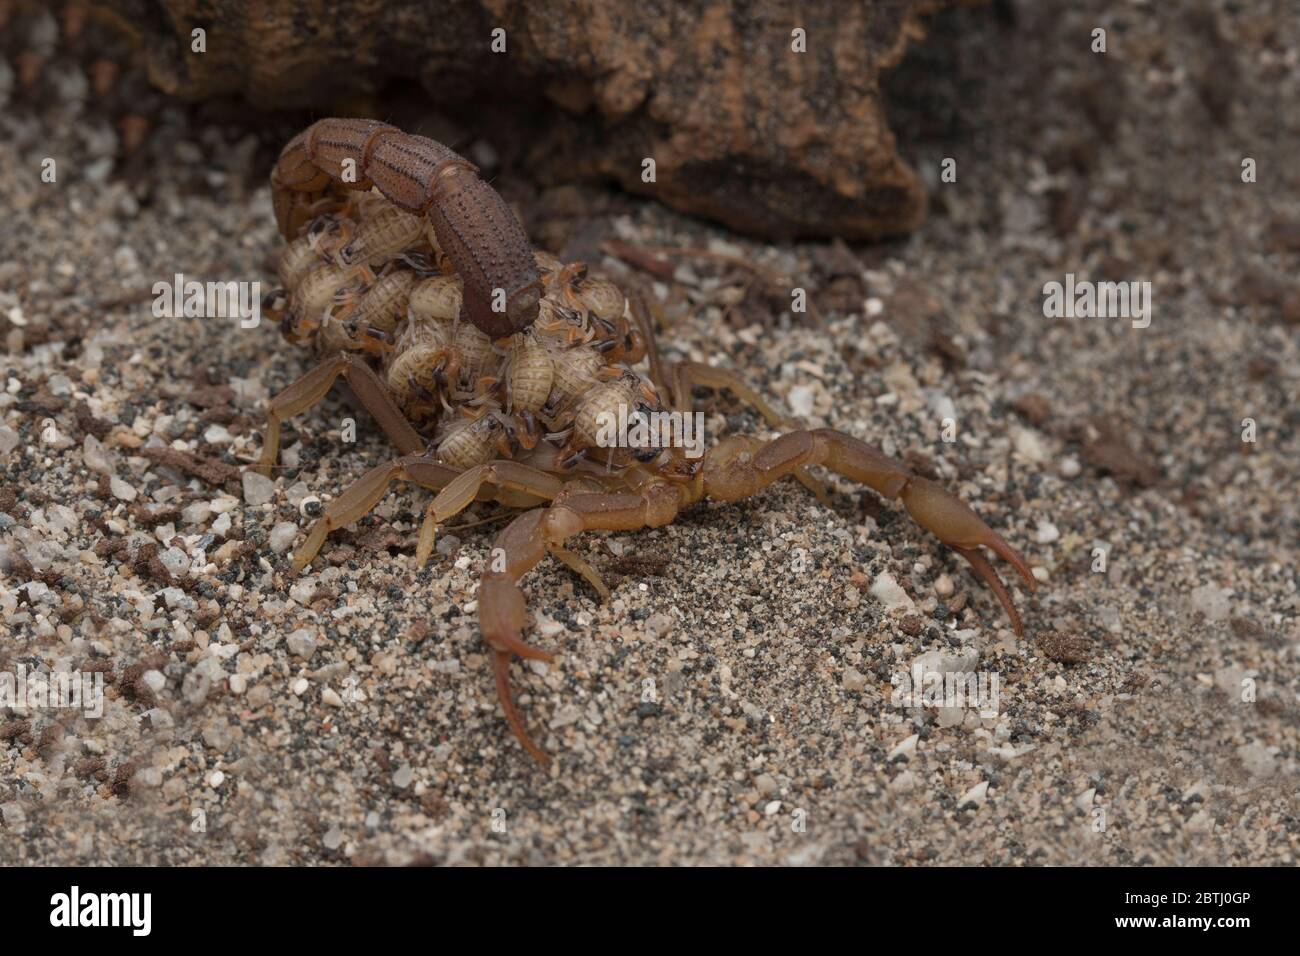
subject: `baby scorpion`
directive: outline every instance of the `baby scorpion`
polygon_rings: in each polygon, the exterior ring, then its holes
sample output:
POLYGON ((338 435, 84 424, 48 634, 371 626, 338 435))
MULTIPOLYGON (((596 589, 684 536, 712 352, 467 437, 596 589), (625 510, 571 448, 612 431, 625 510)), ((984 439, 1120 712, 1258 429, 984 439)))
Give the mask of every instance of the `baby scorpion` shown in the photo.
POLYGON ((519 581, 549 553, 587 580, 603 599, 610 593, 597 570, 564 544, 585 530, 627 531, 669 524, 683 510, 704 500, 737 501, 791 475, 825 499, 824 489, 808 468, 820 465, 902 503, 913 519, 966 559, 997 597, 1018 634, 1023 627, 1010 593, 981 550, 984 546, 1011 564, 1032 593, 1036 582, 1022 557, 953 494, 851 435, 830 429, 793 429, 736 374, 700 363, 663 363, 644 302, 576 264, 564 265, 547 253, 531 252, 519 223, 500 196, 447 147, 372 121, 326 119, 288 143, 271 178, 277 222, 288 243, 280 259, 282 329, 291 341, 314 345, 325 360, 272 399, 259 471, 269 475, 278 454, 281 421, 318 403, 341 375, 400 453, 369 471, 328 504, 292 560, 295 572, 311 563, 331 531, 353 524, 377 505, 397 479, 436 491, 426 510, 415 552, 421 567, 432 553, 437 527, 477 500, 524 509, 498 536, 478 592, 478 615, 505 717, 523 747, 541 763, 550 758, 532 739, 513 701, 508 670, 513 657, 550 661, 550 653, 523 640, 527 611, 519 581), (595 424, 620 411, 690 413, 693 385, 730 390, 783 434, 771 441, 729 436, 701 458, 690 458, 681 447, 603 447, 595 424), (346 179, 347 159, 359 176, 346 179))

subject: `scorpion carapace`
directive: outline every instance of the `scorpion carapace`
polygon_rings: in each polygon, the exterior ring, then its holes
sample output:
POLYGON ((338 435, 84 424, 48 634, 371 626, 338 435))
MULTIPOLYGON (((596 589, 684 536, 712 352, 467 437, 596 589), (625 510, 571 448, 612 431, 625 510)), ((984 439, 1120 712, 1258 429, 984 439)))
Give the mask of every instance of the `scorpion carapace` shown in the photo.
POLYGON ((477 175, 477 168, 449 148, 429 138, 408 134, 376 120, 329 118, 318 121, 286 144, 271 175, 272 199, 280 231, 287 240, 293 240, 304 222, 339 204, 348 192, 380 191, 396 208, 387 215, 392 232, 377 232, 373 240, 380 244, 366 253, 354 249, 351 256, 382 262, 387 242, 398 243, 409 230, 431 227, 438 245, 463 283, 465 315, 479 330, 494 338, 522 331, 536 320, 540 295, 539 274, 524 229, 500 195, 477 175))
MULTIPOLYGON (((277 458, 281 421, 318 403, 341 375, 401 454, 366 473, 327 505, 294 558, 295 571, 309 565, 330 532, 355 522, 378 504, 396 479, 434 490, 415 546, 418 565, 429 560, 437 527, 476 500, 525 509, 499 534, 478 592, 478 613, 505 717, 522 745, 540 762, 549 758, 531 738, 513 701, 508 674, 513 656, 550 661, 550 655, 522 639, 527 617, 519 580, 549 552, 584 578, 603 598, 610 594, 597 570, 564 543, 585 530, 627 531, 664 525, 701 500, 737 501, 791 475, 825 499, 821 484, 807 470, 818 464, 901 502, 913 519, 963 556, 995 593, 1019 634, 1022 625, 1010 594, 980 548, 986 547, 1013 565, 1031 592, 1036 584, 1024 560, 957 497, 856 438, 831 429, 787 429, 786 422, 735 374, 700 363, 664 364, 657 351, 645 303, 578 264, 562 264, 547 253, 528 253, 537 276, 536 321, 505 336, 463 320, 487 273, 504 261, 488 248, 475 247, 485 233, 448 226, 483 213, 437 201, 439 171, 465 169, 448 150, 422 145, 405 167, 390 159, 412 140, 359 121, 324 121, 291 142, 276 170, 276 212, 288 240, 278 267, 285 290, 272 297, 287 339, 316 347, 324 361, 272 399, 260 470, 269 475, 277 458), (783 434, 770 441, 733 435, 697 459, 667 442, 610 442, 600 427, 613 417, 690 411, 693 385, 729 389, 783 434), (334 194, 318 163, 332 164, 340 155, 357 157, 376 189, 334 194)), ((491 194, 498 230, 523 235, 498 197, 491 194)), ((524 278, 529 271, 511 261, 506 272, 524 278)))

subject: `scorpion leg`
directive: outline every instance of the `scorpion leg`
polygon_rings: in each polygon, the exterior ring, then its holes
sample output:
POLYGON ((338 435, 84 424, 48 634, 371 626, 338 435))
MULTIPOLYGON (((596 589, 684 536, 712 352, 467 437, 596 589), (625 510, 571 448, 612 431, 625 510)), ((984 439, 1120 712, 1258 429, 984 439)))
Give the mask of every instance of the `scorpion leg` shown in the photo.
POLYGON ((321 401, 341 375, 393 444, 404 454, 413 454, 425 448, 425 443, 399 409, 387 388, 364 360, 350 353, 342 352, 318 365, 271 399, 261 458, 253 470, 269 477, 274 467, 278 454, 282 421, 312 407, 321 401))
POLYGON ((711 455, 704 465, 704 492, 707 497, 727 501, 745 498, 805 465, 822 465, 848 478, 862 482, 884 497, 900 499, 914 520, 964 557, 1000 600, 1017 634, 1022 633, 1021 619, 1002 580, 979 549, 983 545, 1010 563, 1017 570, 1031 594, 1037 584, 1023 558, 994 532, 969 507, 938 484, 913 474, 903 465, 854 437, 829 429, 790 432, 750 452, 754 445, 729 444, 721 455, 711 455))
POLYGON ((657 344, 653 317, 646 299, 640 290, 632 290, 628 297, 629 309, 634 322, 642 337, 649 364, 650 380, 676 406, 671 390, 673 384, 665 374, 662 357, 657 344))
POLYGON ((481 496, 485 485, 497 490, 495 499, 508 506, 525 507, 553 499, 563 487, 565 481, 548 472, 509 460, 499 460, 473 467, 461 473, 443 487, 427 507, 417 546, 417 567, 423 567, 433 549, 437 526, 455 515, 481 496))
POLYGON ((551 655, 522 641, 526 607, 519 580, 549 552, 585 576, 586 562, 562 548, 567 539, 586 530, 630 531, 645 527, 657 527, 670 523, 685 500, 680 486, 654 480, 637 493, 613 493, 574 491, 571 483, 547 508, 536 508, 521 515, 501 532, 495 546, 505 561, 491 563, 483 575, 479 593, 479 616, 484 638, 491 650, 496 687, 507 722, 524 748, 540 763, 549 763, 549 756, 533 741, 515 705, 509 679, 509 666, 512 656, 551 661, 551 655))
POLYGON ((787 420, 768 404, 757 391, 748 385, 740 375, 732 371, 697 362, 679 362, 674 366, 676 403, 678 411, 692 411, 692 390, 695 385, 716 390, 729 389, 743 402, 753 408, 770 428, 781 428, 788 424, 787 420))
MULTIPOLYGON (((371 469, 330 502, 314 524, 307 539, 294 555, 293 572, 299 572, 315 557, 329 533, 352 524, 369 512, 383 499, 393 481, 407 481, 441 493, 456 486, 463 489, 466 484, 462 481, 470 472, 461 472, 425 454, 408 454, 371 469)), ((512 507, 531 507, 549 499, 559 489, 550 490, 540 479, 553 477, 511 462, 501 462, 511 468, 503 469, 498 486, 496 472, 488 471, 486 479, 476 482, 468 497, 457 493, 454 508, 438 513, 444 518, 454 515, 474 500, 494 500, 512 507)), ((423 566, 434 545, 431 531, 426 544, 425 531, 422 527, 417 552, 418 565, 423 566)))
MULTIPOLYGON (((737 372, 696 362, 681 362, 674 367, 677 401, 676 407, 680 410, 687 411, 692 409, 692 389, 696 385, 717 390, 728 389, 738 398, 756 411, 771 429, 789 428, 790 422, 773 409, 737 372)), ((796 479, 813 493, 822 504, 829 507, 830 500, 824 484, 804 467, 798 467, 795 472, 796 479)))
POLYGON ((456 477, 456 471, 422 455, 405 455, 375 467, 351 484, 337 497, 327 504, 321 517, 316 520, 305 542, 295 553, 292 566, 294 573, 299 572, 313 560, 330 532, 350 525, 372 510, 387 493, 392 482, 396 480, 413 481, 425 487, 442 488, 456 477))

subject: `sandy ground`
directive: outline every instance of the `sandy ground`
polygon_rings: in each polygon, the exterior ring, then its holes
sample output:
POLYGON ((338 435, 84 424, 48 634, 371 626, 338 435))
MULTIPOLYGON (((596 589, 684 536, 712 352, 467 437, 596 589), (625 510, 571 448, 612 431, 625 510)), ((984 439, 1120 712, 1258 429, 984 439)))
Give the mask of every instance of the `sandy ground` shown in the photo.
MULTIPOLYGON (((112 131, 88 112, 8 110, 0 119, 0 617, 3 669, 103 671, 108 682, 102 718, 70 710, 0 711, 0 860, 9 863, 1294 864, 1297 850, 1297 594, 1300 331, 1300 112, 1300 23, 1279 4, 1232 5, 1215 25, 1191 4, 1134 4, 1111 16, 1095 1, 1065 18, 1028 3, 1012 23, 989 9, 954 12, 894 80, 901 139, 934 188, 933 216, 912 240, 871 247, 755 243, 623 198, 591 217, 529 227, 631 283, 642 277, 599 251, 601 241, 709 249, 759 264, 756 270, 682 257, 671 282, 659 282, 667 354, 732 366, 810 425, 843 428, 941 479, 1027 556, 1041 582, 1037 596, 1015 588, 1027 625, 1022 639, 965 565, 896 507, 836 477, 831 511, 793 482, 740 505, 705 505, 664 530, 585 537, 579 549, 617 585, 608 605, 554 561, 526 578, 535 641, 558 652, 553 666, 514 666, 524 712, 554 764, 534 766, 505 728, 477 631, 476 579, 500 522, 446 531, 430 568, 413 570, 414 537, 427 493, 402 487, 300 578, 287 565, 315 507, 390 453, 362 414, 355 444, 341 441, 348 406, 337 397, 291 424, 285 468, 269 489, 239 476, 259 448, 266 399, 309 365, 269 324, 152 315, 150 286, 172 276, 271 281, 264 256, 278 246, 266 187, 241 188, 253 145, 169 118, 145 187, 111 170, 112 131), (1043 284, 1067 275, 1153 284, 1150 327, 1117 318, 1044 318, 1043 284), (998 708, 901 706, 891 679, 917 664, 998 676, 998 708), (817 316, 773 309, 795 284, 808 289, 817 316), (1109 29, 1105 56, 1087 51, 1093 27, 1109 29), (58 183, 39 182, 42 158, 58 160, 58 183), (957 159, 957 182, 939 182, 942 158, 957 159), (1242 157, 1256 159, 1258 182, 1241 182, 1242 157)), ((763 425, 731 396, 699 392, 711 439, 763 425)), ((480 505, 456 524, 494 518, 497 506, 480 505)))

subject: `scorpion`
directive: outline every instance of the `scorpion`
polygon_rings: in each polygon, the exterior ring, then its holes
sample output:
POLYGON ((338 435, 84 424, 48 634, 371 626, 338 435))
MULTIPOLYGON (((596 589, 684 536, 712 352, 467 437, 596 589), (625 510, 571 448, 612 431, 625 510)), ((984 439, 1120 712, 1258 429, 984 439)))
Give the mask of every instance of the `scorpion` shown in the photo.
POLYGON ((667 525, 682 511, 706 499, 729 502, 755 495, 776 481, 793 476, 826 502, 824 487, 808 469, 819 465, 901 503, 912 519, 962 556, 996 595, 1018 635, 1023 625, 1009 591, 981 547, 1009 562, 1032 593, 1036 582, 1023 558, 956 496, 859 439, 838 430, 793 428, 734 372, 695 362, 665 363, 656 346, 653 319, 643 296, 531 247, 512 209, 467 160, 433 140, 372 120, 328 118, 315 123, 286 144, 271 176, 273 207, 285 245, 277 266, 282 286, 268 295, 268 306, 288 341, 316 348, 321 362, 271 399, 258 472, 270 476, 277 459, 282 421, 319 403, 341 377, 400 454, 363 475, 326 505, 291 561, 295 574, 310 564, 331 532, 356 522, 379 503, 396 480, 433 490, 418 534, 415 564, 423 568, 433 550, 438 527, 477 500, 520 511, 499 534, 480 580, 478 615, 504 717, 525 751, 543 765, 551 758, 532 738, 513 698, 509 673, 514 657, 551 662, 552 654, 525 641, 526 609, 520 579, 549 553, 586 580, 604 600, 611 593, 596 569, 565 543, 585 531, 630 531, 667 525), (730 390, 781 434, 771 441, 733 435, 695 458, 670 442, 610 443, 598 427, 615 414, 690 413, 695 386, 730 390))

